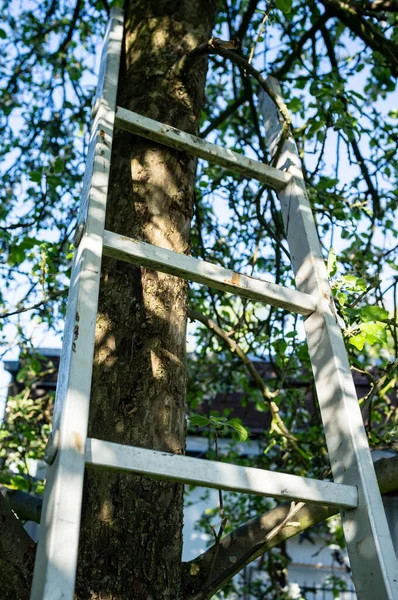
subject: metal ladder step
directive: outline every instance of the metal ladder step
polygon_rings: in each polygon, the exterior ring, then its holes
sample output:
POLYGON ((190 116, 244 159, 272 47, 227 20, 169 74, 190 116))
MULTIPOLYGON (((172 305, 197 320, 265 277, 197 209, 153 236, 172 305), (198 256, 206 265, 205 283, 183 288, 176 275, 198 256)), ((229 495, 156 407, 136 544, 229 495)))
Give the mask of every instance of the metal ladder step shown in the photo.
POLYGON ((194 156, 227 168, 248 178, 256 180, 268 185, 271 189, 280 190, 288 184, 292 176, 280 170, 246 157, 233 151, 208 142, 203 139, 170 126, 156 121, 125 109, 118 106, 116 109, 115 126, 143 137, 181 151, 185 151, 194 156))
POLYGON ((285 500, 298 500, 315 504, 320 504, 349 509, 358 507, 357 487, 266 470, 221 462, 189 457, 165 452, 118 444, 88 437, 86 444, 85 459, 86 467, 103 468, 119 471, 126 471, 155 478, 231 491, 254 494, 285 500))
POLYGON ((305 293, 233 271, 220 266, 143 242, 105 230, 103 239, 104 243, 103 255, 118 259, 138 265, 145 266, 173 275, 247 298, 260 301, 302 315, 311 315, 316 309, 316 300, 310 295, 305 293))

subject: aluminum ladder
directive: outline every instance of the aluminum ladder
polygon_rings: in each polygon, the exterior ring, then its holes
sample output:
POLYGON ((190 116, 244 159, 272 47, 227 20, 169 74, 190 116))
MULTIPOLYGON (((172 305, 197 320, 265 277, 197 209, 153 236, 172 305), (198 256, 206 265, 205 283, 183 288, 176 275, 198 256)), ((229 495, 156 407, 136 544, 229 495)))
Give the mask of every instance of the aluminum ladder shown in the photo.
MULTIPOLYGON (((341 331, 338 325, 325 267, 295 145, 290 138, 285 144, 275 169, 181 131, 116 106, 116 98, 123 29, 123 12, 115 8, 109 23, 103 50, 81 204, 81 209, 75 241, 76 250, 71 280, 52 431, 45 457, 49 464, 31 598, 37 600, 72 600, 74 592, 84 474, 85 467, 119 470, 214 488, 334 506, 340 509, 357 595, 362 600, 398 600, 398 573, 395 555, 374 470, 341 331), (308 343, 333 474, 334 482, 323 481, 116 444, 87 437, 95 330, 102 254, 139 265, 148 267, 303 315, 308 343), (114 126, 209 161, 266 184, 279 195, 297 286, 295 290, 237 273, 221 267, 104 230, 112 143, 114 126)), ((275 152, 282 131, 275 105, 263 94, 260 99, 271 157, 275 152)))

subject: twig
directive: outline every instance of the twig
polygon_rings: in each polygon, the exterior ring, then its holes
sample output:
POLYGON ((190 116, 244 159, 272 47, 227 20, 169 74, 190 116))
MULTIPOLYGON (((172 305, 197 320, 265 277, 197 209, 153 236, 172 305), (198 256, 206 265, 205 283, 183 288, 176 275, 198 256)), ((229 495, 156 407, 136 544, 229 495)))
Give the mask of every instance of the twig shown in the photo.
POLYGON ((271 73, 272 76, 279 80, 283 78, 289 71, 295 60, 299 58, 305 44, 309 40, 315 35, 322 25, 326 23, 331 17, 331 15, 325 12, 314 24, 300 39, 294 46, 283 66, 276 70, 271 73))
POLYGON ((278 144, 276 152, 273 159, 270 165, 276 167, 282 152, 284 145, 289 134, 289 127, 285 121, 283 124, 282 131, 278 144))
POLYGON ((364 43, 374 51, 378 52, 385 60, 391 71, 394 76, 398 76, 398 44, 386 37, 384 33, 375 25, 359 14, 352 4, 341 0, 321 0, 321 2, 331 15, 338 18, 341 22, 360 38, 364 43))
POLYGON ((351 2, 352 7, 355 8, 359 12, 379 12, 377 11, 386 12, 398 12, 398 2, 395 0, 375 0, 368 2, 364 0, 357 1, 351 2))
POLYGON ((358 305, 361 300, 376 286, 372 284, 373 285, 369 285, 365 291, 363 292, 349 304, 345 307, 348 308, 353 308, 358 305))
MULTIPOLYGON (((360 151, 359 146, 354 137, 350 143, 353 150, 358 166, 367 185, 369 193, 372 199, 374 216, 376 219, 381 218, 382 214, 379 195, 376 190, 373 184, 369 171, 360 151)), ((323 24, 321 31, 325 44, 332 69, 335 73, 339 81, 343 84, 344 80, 340 74, 338 63, 334 47, 328 30, 323 24)), ((339 93, 337 96, 342 102, 348 115, 349 113, 348 102, 343 94, 339 93)))
POLYGON ((249 372, 258 388, 261 392, 265 401, 269 407, 272 417, 272 424, 270 428, 286 438, 299 455, 307 467, 308 465, 309 456, 299 446, 297 442, 297 438, 291 434, 280 415, 278 405, 274 402, 274 398, 278 396, 280 392, 277 390, 272 392, 266 385, 263 379, 248 356, 234 340, 231 340, 227 333, 222 329, 213 321, 201 313, 191 309, 188 309, 188 316, 190 319, 199 321, 219 336, 241 360, 249 372))
POLYGON ((252 18, 256 9, 258 4, 258 0, 249 0, 248 6, 246 11, 242 17, 241 24, 238 29, 236 33, 236 37, 242 41, 246 35, 248 29, 252 18))
POLYGON ((24 306, 19 308, 15 308, 9 311, 4 312, 0 314, 0 320, 14 315, 33 310, 42 306, 48 302, 61 296, 66 294, 68 290, 66 289, 60 291, 49 294, 45 297, 39 302, 35 304, 28 306, 24 306))
POLYGON ((103 6, 106 12, 107 16, 111 15, 110 14, 110 8, 108 0, 101 0, 103 6))
POLYGON ((273 5, 269 4, 267 9, 264 12, 264 16, 258 30, 256 38, 250 52, 248 63, 251 64, 253 57, 254 56, 255 48, 264 30, 266 21, 268 20, 269 14, 273 5))
POLYGON ((390 363, 386 370, 384 375, 377 380, 368 394, 362 399, 363 403, 361 407, 361 411, 363 418, 366 412, 366 411, 371 405, 375 396, 377 395, 392 372, 398 369, 398 358, 394 362, 390 363))
MULTIPOLYGON (((215 538, 215 544, 216 548, 208 573, 208 579, 210 579, 214 565, 216 561, 220 544, 225 528, 228 518, 225 514, 224 509, 223 497, 221 488, 218 491, 219 501, 219 505, 220 517, 221 521, 220 526, 218 533, 216 533, 215 528, 210 524, 213 534, 215 538)), ((218 435, 216 427, 215 430, 215 449, 216 459, 218 462, 219 458, 218 435)))
POLYGON ((224 111, 220 112, 218 116, 211 120, 208 126, 204 130, 200 132, 199 137, 204 138, 212 131, 216 128, 222 123, 238 109, 249 97, 248 91, 244 90, 240 97, 239 97, 226 107, 224 111))
POLYGON ((270 225, 267 222, 264 216, 261 212, 261 208, 260 204, 261 198, 264 192, 268 187, 265 185, 261 186, 255 197, 256 215, 258 220, 260 224, 285 254, 290 261, 291 259, 289 252, 282 243, 277 231, 274 231, 270 225))
POLYGON ((213 36, 209 41, 199 45, 189 53, 183 56, 171 69, 170 74, 181 78, 188 68, 192 67, 193 61, 205 54, 217 54, 229 60, 250 74, 257 80, 261 87, 270 97, 280 112, 289 129, 292 123, 292 118, 287 107, 281 98, 275 93, 267 82, 253 65, 248 62, 248 60, 236 52, 241 44, 238 40, 225 41, 213 36))
MULTIPOLYGON (((304 507, 305 503, 303 502, 298 502, 297 504, 293 501, 290 506, 290 509, 288 513, 281 523, 277 525, 274 529, 267 534, 264 539, 266 542, 269 541, 278 535, 281 530, 285 527, 294 515, 295 515, 304 507)), ((293 522, 288 524, 291 526, 294 526, 293 522)))

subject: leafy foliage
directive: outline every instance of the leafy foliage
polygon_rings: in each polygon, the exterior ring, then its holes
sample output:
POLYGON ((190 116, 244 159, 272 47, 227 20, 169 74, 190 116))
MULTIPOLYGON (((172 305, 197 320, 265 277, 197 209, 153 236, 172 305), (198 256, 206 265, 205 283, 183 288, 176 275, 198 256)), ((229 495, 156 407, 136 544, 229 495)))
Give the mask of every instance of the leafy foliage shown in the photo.
POLYGON ((56 368, 52 362, 39 354, 29 352, 20 356, 20 367, 15 382, 13 382, 7 402, 5 419, 0 428, 0 482, 14 489, 21 489, 25 491, 38 493, 43 491, 43 482, 41 477, 31 477, 32 469, 36 470, 38 460, 43 460, 44 452, 50 431, 54 396, 54 392, 49 390, 44 382, 54 381, 57 373, 56 368))

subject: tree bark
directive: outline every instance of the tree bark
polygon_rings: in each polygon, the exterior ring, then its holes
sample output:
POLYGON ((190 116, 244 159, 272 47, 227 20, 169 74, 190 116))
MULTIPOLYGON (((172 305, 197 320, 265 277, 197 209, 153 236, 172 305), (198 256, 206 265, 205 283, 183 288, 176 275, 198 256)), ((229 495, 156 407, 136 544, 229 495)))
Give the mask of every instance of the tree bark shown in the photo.
MULTIPOLYGON (((89 432, 90 436, 116 442, 183 454, 185 449, 185 344, 187 284, 176 278, 108 259, 103 261, 89 432)), ((183 486, 129 475, 94 472, 86 476, 77 586, 78 599, 156 600, 181 598, 181 570, 183 486)), ((181 2, 166 0, 131 0, 125 8, 125 48, 120 75, 118 104, 136 112, 192 133, 197 133, 200 113, 203 104, 207 59, 203 57, 180 79, 170 70, 180 57, 210 38, 213 25, 216 1, 181 2)), ((182 253, 189 253, 189 245, 196 161, 185 153, 174 151, 130 134, 118 132, 114 141, 106 227, 110 230, 182 253)))
POLYGON ((24 529, 21 522, 13 513, 5 497, 0 492, 0 578, 1 582, 0 595, 1 600, 29 600, 31 581, 33 571, 34 560, 35 554, 35 544, 24 529))

